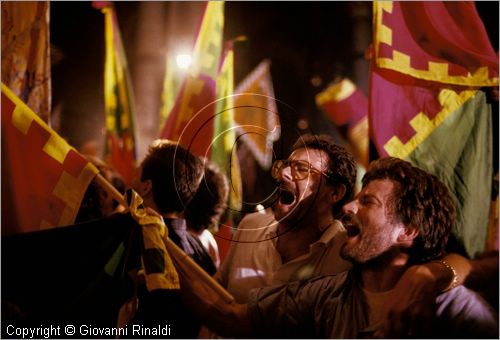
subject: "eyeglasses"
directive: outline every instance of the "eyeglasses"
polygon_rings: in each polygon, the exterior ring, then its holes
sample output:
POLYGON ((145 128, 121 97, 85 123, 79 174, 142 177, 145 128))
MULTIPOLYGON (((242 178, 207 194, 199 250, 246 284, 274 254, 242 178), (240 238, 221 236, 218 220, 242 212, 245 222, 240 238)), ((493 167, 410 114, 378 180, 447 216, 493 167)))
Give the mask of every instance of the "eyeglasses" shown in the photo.
POLYGON ((291 175, 294 180, 302 180, 309 176, 310 172, 320 174, 324 176, 329 179, 331 177, 326 173, 318 169, 314 168, 311 164, 306 161, 300 160, 290 160, 276 160, 273 164, 271 171, 271 174, 274 179, 279 179, 280 173, 285 167, 289 166, 291 170, 291 175))

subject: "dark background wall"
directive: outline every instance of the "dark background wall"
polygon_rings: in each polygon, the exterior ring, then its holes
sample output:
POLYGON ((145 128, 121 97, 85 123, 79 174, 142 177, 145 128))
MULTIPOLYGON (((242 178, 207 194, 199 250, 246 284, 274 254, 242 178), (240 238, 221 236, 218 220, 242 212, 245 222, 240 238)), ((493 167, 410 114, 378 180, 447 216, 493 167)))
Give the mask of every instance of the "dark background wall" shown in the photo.
MULTIPOLYGON (((333 125, 324 114, 317 109, 314 100, 315 95, 337 76, 350 77, 367 95, 368 89, 368 63, 364 58, 364 51, 371 42, 372 2, 226 2, 224 36, 226 40, 245 35, 249 40, 235 44, 235 83, 240 82, 264 57, 271 60, 271 70, 276 98, 287 104, 278 106, 282 121, 282 138, 276 145, 276 149, 286 154, 299 133, 305 130, 331 134, 343 143, 333 125)), ((103 86, 104 48, 104 17, 100 11, 93 8, 91 2, 51 2, 50 23, 51 27, 53 104, 52 123, 55 129, 78 149, 91 142, 100 155, 104 141, 104 109, 103 86)), ((143 156, 147 146, 159 133, 158 115, 160 110, 166 54, 183 48, 188 50, 193 45, 204 2, 131 2, 115 2, 116 9, 133 83, 137 119, 136 123, 139 159, 143 156)), ((476 2, 476 6, 485 24, 494 47, 498 51, 498 2, 476 2)), ((265 188, 271 181, 266 172, 246 157, 246 193, 254 190, 257 177, 265 188)), ((498 111, 493 115, 495 120, 495 146, 498 146, 498 111)), ((248 155, 247 150, 241 150, 241 155, 248 155)), ((495 165, 499 161, 496 153, 495 165)))
MULTIPOLYGON (((272 63, 271 69, 276 97, 294 108, 288 114, 292 125, 299 119, 304 118, 314 125, 322 114, 317 111, 314 102, 314 95, 336 76, 341 75, 355 79, 363 90, 367 93, 367 63, 365 74, 357 75, 355 68, 356 61, 363 61, 363 51, 370 42, 371 3, 362 2, 227 2, 225 8, 225 22, 224 35, 227 40, 243 34, 249 39, 235 46, 235 82, 240 82, 263 58, 269 58, 272 63), (355 51, 354 26, 360 20, 366 28, 364 34, 364 46, 355 51), (362 13, 361 18, 356 19, 356 11, 362 13)), ((52 70, 54 114, 55 125, 76 147, 90 139, 98 139, 101 143, 104 122, 103 81, 104 48, 103 15, 88 2, 51 2, 51 41, 57 53, 52 70)), ((177 45, 192 45, 204 3, 194 2, 117 2, 115 4, 132 77, 137 108, 138 125, 150 125, 146 121, 156 122, 165 67, 165 55, 177 45)), ((154 133, 152 127, 148 127, 148 134, 154 133)), ((325 124, 316 124, 323 129, 325 124)))

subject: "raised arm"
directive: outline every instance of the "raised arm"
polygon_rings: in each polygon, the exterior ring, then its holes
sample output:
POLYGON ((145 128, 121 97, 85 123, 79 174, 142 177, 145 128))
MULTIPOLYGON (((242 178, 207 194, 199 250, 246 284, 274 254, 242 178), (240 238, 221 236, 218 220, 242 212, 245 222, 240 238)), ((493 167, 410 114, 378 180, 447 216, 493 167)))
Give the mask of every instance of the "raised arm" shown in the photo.
POLYGON ((401 278, 384 305, 381 328, 375 333, 375 337, 403 337, 411 334, 416 335, 416 332, 425 330, 425 326, 430 324, 429 320, 433 317, 435 309, 435 299, 441 293, 462 284, 471 272, 472 268, 471 261, 457 254, 448 254, 444 258, 426 263, 410 267, 401 278))
POLYGON ((481 254, 474 259, 470 261, 471 265, 471 269, 469 275, 467 275, 463 284, 467 287, 478 292, 498 311, 499 281, 499 255, 498 251, 490 251, 481 254))
POLYGON ((253 337, 253 332, 246 304, 239 304, 235 302, 228 302, 212 289, 204 282, 193 277, 187 272, 177 267, 180 279, 181 287, 181 294, 184 304, 192 313, 196 315, 203 324, 219 335, 226 337, 253 337))

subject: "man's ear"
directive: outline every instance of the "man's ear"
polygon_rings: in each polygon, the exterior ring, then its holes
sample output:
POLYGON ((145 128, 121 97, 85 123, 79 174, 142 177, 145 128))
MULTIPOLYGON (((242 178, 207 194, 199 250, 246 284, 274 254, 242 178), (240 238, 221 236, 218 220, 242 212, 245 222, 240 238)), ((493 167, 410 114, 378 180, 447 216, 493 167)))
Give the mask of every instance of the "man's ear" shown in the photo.
POLYGON ((340 184, 332 188, 331 193, 331 194, 332 203, 334 204, 342 199, 345 195, 347 190, 345 185, 344 184, 340 184))
POLYGON ((418 230, 412 226, 407 226, 403 225, 400 229, 399 236, 398 234, 397 240, 400 244, 408 246, 408 247, 412 245, 413 241, 419 234, 418 230))

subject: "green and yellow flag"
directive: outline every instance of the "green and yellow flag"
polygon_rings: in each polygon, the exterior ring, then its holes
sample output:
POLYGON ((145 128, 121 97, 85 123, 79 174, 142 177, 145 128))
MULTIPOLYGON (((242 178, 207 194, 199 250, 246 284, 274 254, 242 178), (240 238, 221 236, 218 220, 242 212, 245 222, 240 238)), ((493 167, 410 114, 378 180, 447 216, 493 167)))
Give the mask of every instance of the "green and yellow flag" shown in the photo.
POLYGON ((105 94, 106 120, 106 138, 105 159, 111 165, 122 175, 127 184, 130 184, 134 174, 136 159, 134 119, 134 109, 133 96, 130 79, 128 72, 127 64, 115 11, 112 5, 108 4, 106 7, 102 8, 105 18, 105 30, 106 52, 104 84, 105 94))
POLYGON ((163 86, 162 99, 162 105, 160 111, 160 119, 159 124, 160 128, 163 128, 169 115, 173 108, 180 88, 182 84, 179 76, 176 72, 175 64, 172 55, 167 55, 166 62, 166 66, 164 82, 163 86))
POLYGON ((492 177, 492 131, 491 110, 480 87, 498 86, 498 59, 491 45, 473 2, 384 2, 374 2, 374 54, 372 61, 369 112, 370 135, 380 155, 399 157, 410 161, 440 178, 452 192, 457 210, 457 224, 454 233, 470 256, 484 249, 490 204, 492 177))
POLYGON ((240 169, 237 153, 236 134, 234 116, 234 52, 232 46, 227 52, 223 61, 217 81, 216 86, 217 99, 214 121, 214 133, 211 156, 211 160, 215 162, 222 170, 224 170, 230 181, 229 210, 234 211, 240 211, 242 204, 242 189, 240 169))
POLYGON ((216 88, 216 80, 219 68, 222 47, 224 16, 224 2, 218 1, 208 1, 192 55, 192 64, 184 81, 178 93, 175 103, 167 117, 159 137, 179 142, 193 153, 203 156, 211 154, 209 150, 213 135, 213 122, 215 110, 216 88))

